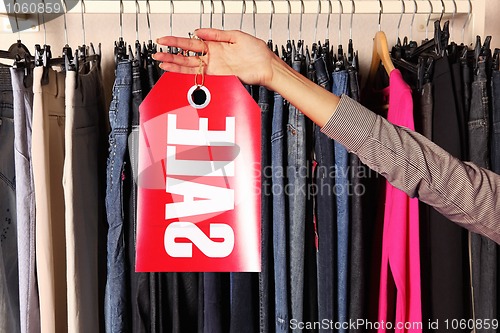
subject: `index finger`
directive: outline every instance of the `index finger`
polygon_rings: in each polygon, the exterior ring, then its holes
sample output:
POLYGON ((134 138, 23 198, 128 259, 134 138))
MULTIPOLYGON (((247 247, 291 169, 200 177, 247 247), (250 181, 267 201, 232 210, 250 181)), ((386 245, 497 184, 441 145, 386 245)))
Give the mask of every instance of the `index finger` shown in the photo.
POLYGON ((207 48, 206 44, 202 41, 198 39, 180 37, 170 36, 166 36, 157 39, 157 44, 167 46, 180 48, 184 50, 196 52, 207 52, 206 47, 207 48))

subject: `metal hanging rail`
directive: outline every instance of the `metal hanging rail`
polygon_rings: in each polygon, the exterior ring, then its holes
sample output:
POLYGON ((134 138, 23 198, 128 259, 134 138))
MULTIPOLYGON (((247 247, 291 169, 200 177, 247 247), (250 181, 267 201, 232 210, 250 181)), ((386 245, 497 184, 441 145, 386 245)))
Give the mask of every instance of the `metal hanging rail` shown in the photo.
MULTIPOLYGON (((247 6, 245 13, 252 14, 253 1, 249 0, 224 0, 224 3, 217 0, 213 0, 214 8, 214 14, 221 14, 223 4, 225 8, 225 14, 241 14, 245 2, 247 6)), ((119 13, 120 7, 118 0, 86 0, 86 13, 119 13)), ((208 0, 174 0, 175 14, 199 14, 202 2, 204 8, 210 8, 212 2, 208 0)), ((256 14, 270 14, 272 11, 272 2, 274 5, 274 14, 288 14, 287 0, 255 0, 256 14)), ((467 14, 469 11, 469 0, 443 0, 445 9, 444 14, 467 14)), ((378 0, 354 0, 355 14, 378 14, 380 9, 378 0)), ((442 0, 431 0, 432 7, 427 0, 417 0, 418 7, 417 14, 442 14, 442 0)), ((169 14, 171 10, 170 1, 164 0, 150 0, 151 13, 169 14)), ((383 14, 401 14, 401 0, 383 0, 383 14)), ((339 13, 338 0, 321 0, 320 14, 328 14, 329 10, 329 2, 332 3, 332 14, 339 13)), ((318 8, 318 0, 304 0, 304 9, 303 14, 317 14, 318 8)), ((124 13, 136 13, 135 1, 131 0, 124 0, 124 13)), ((301 1, 295 0, 291 1, 291 10, 292 14, 297 14, 301 13, 301 1)), ((351 13, 352 9, 352 0, 342 0, 343 8, 343 13, 351 13)), ((408 3, 405 13, 409 14, 413 14, 413 0, 404 0, 408 3)), ((75 6, 69 13, 79 13, 81 6, 75 6)), ((138 1, 141 9, 146 8, 146 1, 138 1)), ((210 13, 205 10, 205 14, 210 13)))

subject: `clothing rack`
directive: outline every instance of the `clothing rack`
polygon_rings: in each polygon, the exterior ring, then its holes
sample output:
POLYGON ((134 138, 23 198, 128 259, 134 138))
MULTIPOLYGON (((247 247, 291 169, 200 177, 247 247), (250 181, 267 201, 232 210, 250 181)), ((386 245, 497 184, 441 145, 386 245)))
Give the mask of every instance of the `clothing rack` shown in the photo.
MULTIPOLYGON (((248 14, 270 14, 274 5, 274 14, 318 14, 329 14, 331 5, 331 14, 349 14, 353 13, 358 14, 401 14, 402 10, 406 14, 467 14, 473 11, 473 0, 337 0, 289 0, 183 0, 159 1, 153 0, 149 1, 150 13, 203 14, 239 14, 243 13, 248 14)), ((85 5, 85 13, 120 13, 120 0, 86 0, 85 5)), ((123 0, 122 13, 135 13, 138 7, 141 13, 147 13, 147 1, 141 0, 123 0)), ((81 13, 81 6, 77 5, 70 9, 68 13, 81 13)), ((0 13, 8 13, 4 2, 0 2, 0 13)))

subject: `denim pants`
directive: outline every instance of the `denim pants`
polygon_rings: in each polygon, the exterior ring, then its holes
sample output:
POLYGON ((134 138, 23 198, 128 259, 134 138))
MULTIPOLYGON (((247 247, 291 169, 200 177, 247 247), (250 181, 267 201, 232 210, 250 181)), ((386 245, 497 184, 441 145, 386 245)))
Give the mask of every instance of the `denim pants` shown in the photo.
POLYGON ((479 61, 477 72, 474 76, 474 80, 471 87, 472 91, 471 103, 468 122, 469 146, 469 160, 484 168, 489 168, 489 151, 488 147, 489 133, 489 116, 488 93, 486 69, 486 61, 479 61))
POLYGON ((223 332, 222 325, 223 321, 222 314, 222 288, 221 273, 203 273, 204 285, 204 320, 203 331, 204 333, 219 332, 223 332))
MULTIPOLYGON (((289 220, 288 241, 290 254, 289 255, 290 264, 289 269, 291 312, 291 318, 303 322, 304 287, 304 249, 307 188, 307 182, 308 168, 306 156, 306 126, 304 114, 290 103, 288 115, 287 130, 287 147, 288 157, 287 162, 288 190, 286 194, 289 204, 289 220)), ((301 60, 293 61, 293 68, 299 72, 301 68, 301 60)), ((299 328, 293 331, 301 331, 299 328)))
POLYGON ((288 218, 287 202, 285 192, 285 172, 286 168, 285 159, 286 122, 283 97, 275 92, 272 123, 271 140, 272 190, 273 196, 272 200, 273 212, 272 216, 274 265, 275 303, 275 321, 276 333, 283 333, 289 331, 289 311, 288 288, 288 267, 287 234, 288 218))
MULTIPOLYGON (((471 234, 472 272, 472 287, 474 290, 474 302, 475 318, 481 320, 498 317, 497 308, 498 304, 497 283, 491 283, 498 280, 498 268, 497 253, 498 245, 485 237, 477 234, 471 234)), ((472 84, 470 113, 468 122, 469 136, 469 157, 472 162, 484 168, 489 168, 489 149, 488 145, 489 137, 489 114, 488 91, 486 69, 486 61, 480 61, 472 84)), ((493 328, 487 329, 483 327, 477 329, 477 332, 494 332, 493 328)))
POLYGON ((491 139, 490 151, 491 165, 491 169, 496 173, 500 173, 500 71, 494 70, 492 73, 491 83, 492 109, 491 113, 492 117, 491 124, 492 122, 491 139))
POLYGON ((14 153, 14 118, 12 85, 10 69, 7 67, 0 67, 0 193, 2 193, 0 200, 0 301, 0 331, 5 332, 20 332, 19 296, 19 286, 17 240, 16 203, 16 185, 14 153))
MULTIPOLYGON (((355 320, 367 318, 365 311, 367 302, 366 289, 368 270, 365 264, 365 259, 369 254, 366 253, 367 246, 366 237, 366 229, 363 222, 366 218, 365 208, 363 204, 363 197, 365 190, 364 180, 361 175, 363 169, 367 167, 361 163, 358 157, 355 154, 349 153, 349 167, 351 171, 350 187, 352 190, 352 194, 350 198, 350 209, 351 215, 350 224, 349 265, 350 273, 349 271, 348 309, 349 319, 355 320)), ((348 95, 359 102, 360 96, 358 77, 358 72, 352 67, 348 68, 349 80, 349 87, 348 95)), ((350 328, 348 332, 360 332, 361 328, 350 328)))
POLYGON ((14 152, 16 180, 17 226, 19 274, 20 331, 23 333, 40 331, 40 314, 36 276, 35 245, 35 203, 33 177, 33 169, 31 155, 33 104, 33 86, 24 86, 24 70, 11 69, 14 110, 14 144, 15 148, 14 152))
POLYGON ((156 318, 152 318, 156 313, 156 307, 151 308, 150 287, 150 277, 154 278, 154 273, 135 272, 136 242, 137 218, 137 181, 138 159, 139 113, 139 107, 143 100, 143 93, 142 88, 145 82, 149 82, 144 76, 144 70, 141 66, 141 61, 137 60, 132 60, 132 94, 130 116, 130 125, 127 142, 127 149, 125 155, 125 165, 122 178, 124 187, 122 204, 126 205, 124 224, 124 234, 126 238, 126 245, 128 252, 128 261, 130 280, 130 293, 131 315, 130 317, 132 332, 143 333, 151 331, 151 325, 156 324, 156 318))
MULTIPOLYGON (((342 323, 347 321, 348 270, 349 228, 349 198, 348 194, 349 190, 348 163, 348 153, 344 146, 335 141, 335 170, 336 180, 335 189, 337 204, 337 263, 338 285, 337 291, 338 307, 338 321, 342 323)), ((332 91, 335 95, 339 96, 347 93, 348 85, 348 74, 346 70, 333 72, 332 77, 332 91)), ((338 332, 347 332, 342 327, 338 332)))
POLYGON ((106 332, 130 332, 130 301, 128 292, 126 262, 126 250, 124 232, 123 182, 124 160, 127 147, 127 142, 129 127, 132 81, 131 62, 124 61, 117 64, 112 100, 109 111, 109 117, 111 129, 109 136, 109 154, 107 164, 107 174, 106 207, 108 224, 107 259, 107 279, 105 295, 105 312, 106 332))
MULTIPOLYGON (((336 319, 335 313, 336 305, 335 301, 337 292, 336 285, 336 241, 337 237, 336 218, 336 197, 333 190, 335 186, 335 168, 334 141, 321 132, 319 126, 314 126, 315 142, 314 146, 316 167, 315 168, 315 183, 318 190, 315 197, 315 217, 318 241, 317 258, 318 308, 318 321, 336 319)), ((330 88, 331 84, 327 74, 325 64, 320 61, 316 61, 315 65, 318 84, 325 88, 330 88)), ((319 331, 320 333, 332 331, 320 326, 319 331)))
POLYGON ((273 297, 274 293, 272 278, 272 272, 273 258, 271 242, 272 230, 270 225, 272 217, 272 176, 270 172, 271 162, 271 142, 270 138, 272 121, 271 116, 273 94, 266 88, 262 86, 259 89, 259 95, 258 104, 261 110, 261 192, 261 271, 259 274, 259 309, 260 333, 267 333, 271 331, 272 326, 271 315, 274 311, 273 297))

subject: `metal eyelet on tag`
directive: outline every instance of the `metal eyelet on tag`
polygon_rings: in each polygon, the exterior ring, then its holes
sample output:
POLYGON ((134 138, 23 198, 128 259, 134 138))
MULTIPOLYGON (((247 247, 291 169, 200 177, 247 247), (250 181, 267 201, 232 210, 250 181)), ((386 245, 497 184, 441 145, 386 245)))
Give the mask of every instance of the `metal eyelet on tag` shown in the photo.
POLYGON ((193 85, 189 90, 187 94, 187 98, 189 103, 193 108, 200 109, 204 108, 210 103, 211 97, 210 91, 204 86, 200 85, 193 85))

